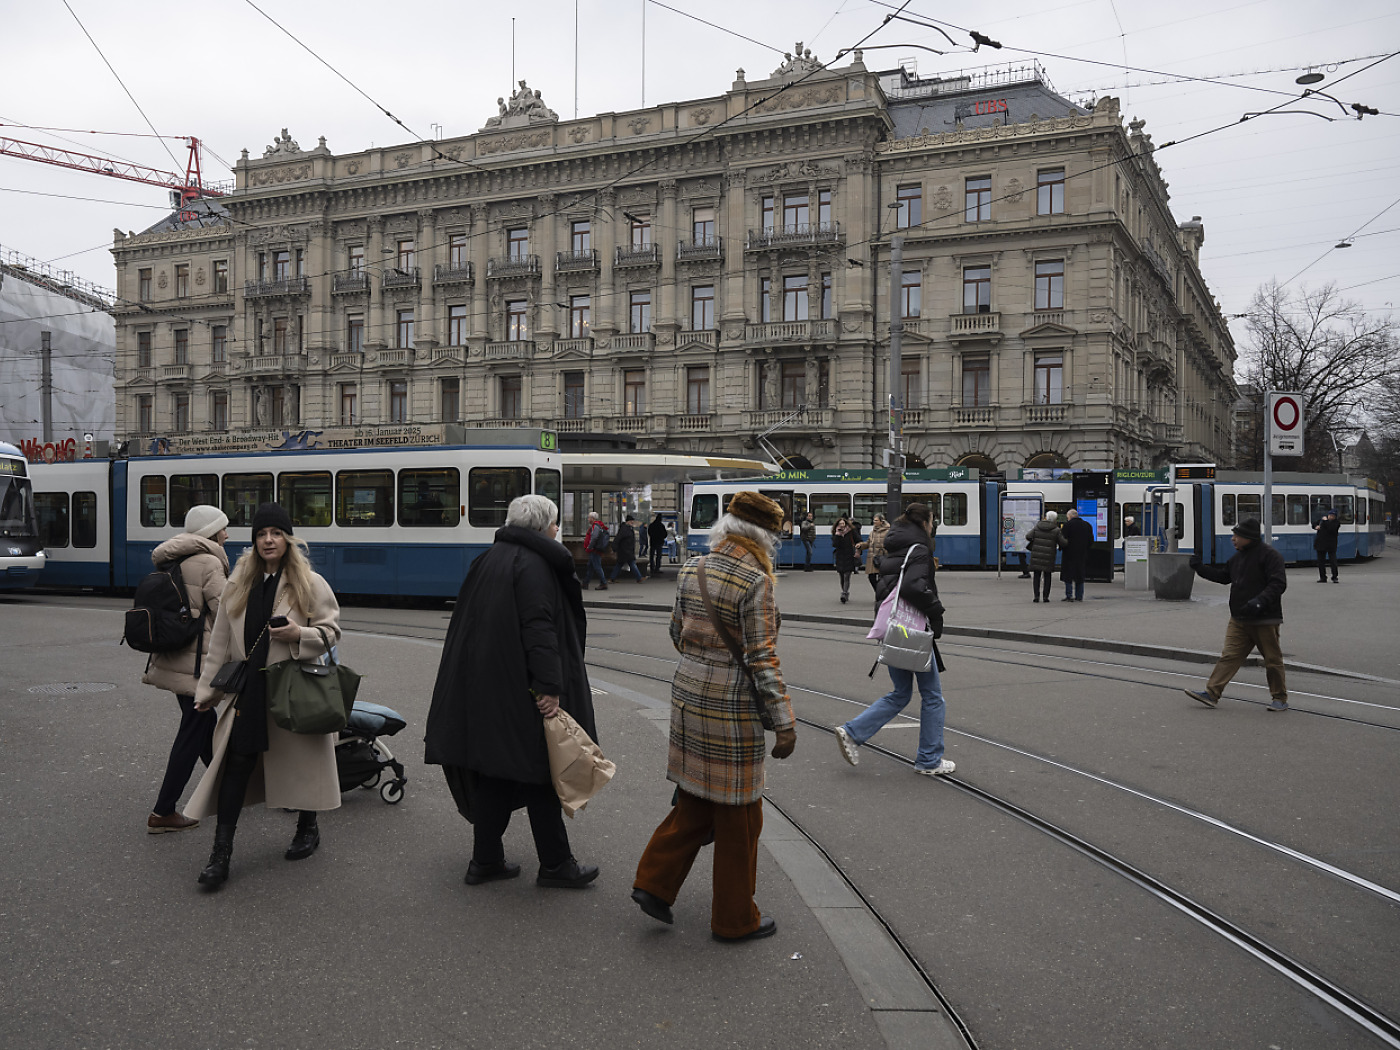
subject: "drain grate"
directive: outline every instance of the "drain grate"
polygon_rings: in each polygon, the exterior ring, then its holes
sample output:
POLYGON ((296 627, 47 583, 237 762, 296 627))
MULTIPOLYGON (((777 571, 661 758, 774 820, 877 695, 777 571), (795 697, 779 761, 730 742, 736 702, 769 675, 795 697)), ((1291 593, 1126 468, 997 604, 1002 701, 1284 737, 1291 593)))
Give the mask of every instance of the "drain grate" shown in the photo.
POLYGON ((96 693, 114 690, 116 685, 108 683, 56 683, 32 686, 28 692, 49 695, 63 695, 87 693, 96 693))

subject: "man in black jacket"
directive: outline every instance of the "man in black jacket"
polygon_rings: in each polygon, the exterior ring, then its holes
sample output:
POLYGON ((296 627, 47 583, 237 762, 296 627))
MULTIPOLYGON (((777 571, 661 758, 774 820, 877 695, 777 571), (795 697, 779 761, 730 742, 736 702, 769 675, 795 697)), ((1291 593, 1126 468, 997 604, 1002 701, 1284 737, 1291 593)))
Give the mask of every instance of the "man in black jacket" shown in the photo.
POLYGON ((1339 582, 1337 554, 1338 546, 1339 519, 1335 509, 1329 507, 1319 522, 1314 523, 1312 527, 1315 531, 1314 546, 1319 574, 1319 582, 1325 583, 1327 578, 1326 571, 1328 558, 1331 564, 1331 579, 1334 584, 1339 582))
POLYGON ((644 578, 636 562, 636 518, 628 514, 619 528, 615 545, 616 553, 615 565, 608 579, 609 584, 615 581, 620 570, 630 569, 638 583, 644 582, 644 578))
POLYGON ((1265 663, 1267 681, 1272 699, 1268 711, 1287 711, 1287 693, 1279 633, 1282 617, 1281 597, 1287 585, 1284 559, 1276 550, 1263 542, 1260 524, 1257 519, 1249 518, 1234 527, 1232 540, 1237 552, 1224 566, 1205 566, 1197 553, 1190 562, 1197 575, 1213 582, 1230 584, 1229 604, 1231 613, 1222 654, 1203 691, 1186 689, 1187 695, 1212 708, 1216 707, 1223 691, 1251 651, 1257 646, 1265 663))
POLYGON ((1087 557, 1094 538, 1094 528, 1079 515, 1076 510, 1072 509, 1067 512, 1067 520, 1063 529, 1064 542, 1061 563, 1062 570, 1061 574, 1065 587, 1064 601, 1083 601, 1087 557))
POLYGON ((660 574, 661 561, 667 538, 667 529, 661 514, 656 513, 652 522, 646 528, 648 535, 650 555, 649 575, 654 578, 660 574))

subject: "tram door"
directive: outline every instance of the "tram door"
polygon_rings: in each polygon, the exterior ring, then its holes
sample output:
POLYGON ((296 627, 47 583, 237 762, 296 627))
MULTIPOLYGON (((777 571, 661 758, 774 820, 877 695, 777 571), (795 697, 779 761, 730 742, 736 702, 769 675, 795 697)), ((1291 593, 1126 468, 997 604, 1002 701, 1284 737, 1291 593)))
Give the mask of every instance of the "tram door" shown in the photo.
POLYGON ((800 542, 797 538, 798 523, 794 517, 794 491, 789 489, 758 488, 757 492, 782 505, 783 523, 778 550, 779 567, 791 567, 795 562, 794 545, 800 547, 800 542))
POLYGON ((1094 537, 1086 560, 1085 578, 1092 581, 1113 582, 1114 564, 1114 546, 1110 536, 1109 519, 1114 500, 1114 473, 1110 471, 1077 471, 1072 476, 1072 501, 1079 515, 1092 526, 1094 537))

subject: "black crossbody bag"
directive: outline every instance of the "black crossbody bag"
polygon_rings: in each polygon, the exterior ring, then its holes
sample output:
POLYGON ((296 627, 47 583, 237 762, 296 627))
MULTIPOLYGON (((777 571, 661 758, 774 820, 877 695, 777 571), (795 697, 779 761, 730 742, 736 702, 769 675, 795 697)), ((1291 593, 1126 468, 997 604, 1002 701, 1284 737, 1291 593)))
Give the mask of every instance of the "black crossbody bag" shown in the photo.
MULTIPOLYGON (((210 682, 211 688, 223 693, 237 695, 241 693, 246 685, 248 659, 224 663, 210 682)), ((269 625, 265 624, 250 652, 256 649, 269 625)))

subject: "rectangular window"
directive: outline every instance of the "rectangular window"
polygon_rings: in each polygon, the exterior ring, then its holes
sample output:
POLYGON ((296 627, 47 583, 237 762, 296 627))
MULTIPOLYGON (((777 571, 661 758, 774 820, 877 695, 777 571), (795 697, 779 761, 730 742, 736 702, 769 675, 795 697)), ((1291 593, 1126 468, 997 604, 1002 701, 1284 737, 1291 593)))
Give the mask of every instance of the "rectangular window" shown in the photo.
POLYGON ((202 504, 217 505, 220 491, 218 474, 172 475, 169 480, 169 520, 170 524, 182 527, 187 513, 191 507, 202 504))
POLYGON ((412 239, 399 239, 397 243, 396 267, 404 273, 411 273, 416 266, 416 241, 412 239))
POLYGON ((1310 524, 1309 516, 1308 499, 1307 494, 1287 494, 1286 498, 1287 516, 1287 525, 1306 526, 1310 524))
POLYGON ((800 229, 807 227, 810 221, 809 202, 808 194, 803 193, 785 196, 783 202, 783 226, 789 230, 800 229))
POLYGON ((922 407, 920 376, 921 376, 920 362, 917 357, 901 356, 901 394, 903 398, 903 407, 907 409, 922 407))
POLYGON ((357 386, 352 383, 343 383, 338 386, 339 394, 339 421, 342 426, 353 426, 359 422, 359 415, 357 409, 357 386))
POLYGON ((222 364, 227 362, 227 327, 223 325, 213 325, 211 329, 211 359, 213 364, 222 364))
MULTIPOLYGON (((222 481, 223 498, 221 507, 229 519, 230 526, 248 527, 258 506, 273 501, 273 477, 271 473, 248 473, 244 474, 224 474, 222 481)), ((290 511, 290 504, 284 504, 290 511)))
POLYGON ((396 314, 396 321, 397 347, 406 349, 413 347, 415 336, 415 316, 413 310, 398 310, 396 314))
POLYGON ((467 306, 462 303, 448 306, 448 345, 455 347, 465 346, 467 341, 467 306))
MULTIPOLYGON (((277 477, 278 496, 276 501, 289 511, 294 527, 329 527, 332 522, 332 480, 330 472, 282 472, 277 477)), ((248 520, 251 525, 251 513, 248 520)))
POLYGON ((406 423, 408 419, 408 403, 407 382, 403 380, 390 381, 388 385, 389 403, 389 417, 388 422, 399 424, 406 423))
POLYGON ((770 196, 765 196, 761 198, 760 206, 761 230, 766 233, 772 233, 774 226, 774 198, 770 196))
POLYGON ((632 250, 642 250, 652 246, 652 234, 650 216, 645 214, 638 215, 634 214, 630 220, 630 245, 632 250))
POLYGON ((351 245, 348 250, 348 267, 349 275, 358 277, 363 275, 365 270, 365 249, 363 245, 351 245))
POLYGON ((188 347, 189 333, 188 329, 175 329, 174 334, 174 364, 189 364, 189 359, 188 347))
POLYGON ((154 431, 153 418, 153 403, 151 395, 139 395, 137 399, 138 429, 141 434, 150 434, 154 431))
POLYGON ((229 423, 228 403, 229 399, 228 393, 220 391, 211 394, 211 424, 210 429, 219 432, 227 431, 229 423))
POLYGON ((809 301, 807 292, 808 280, 806 275, 793 275, 783 277, 783 321, 804 321, 808 319, 809 301))
POLYGON ((450 268, 457 269, 465 268, 469 260, 468 253, 468 242, 466 233, 454 233, 449 235, 448 242, 448 262, 450 268))
POLYGON ((152 269, 140 269, 138 272, 138 299, 143 302, 150 301, 152 297, 152 269))
POLYGON ((862 525, 868 527, 872 525, 875 514, 884 514, 887 503, 886 493, 856 493, 853 497, 853 518, 862 525))
POLYGON ((394 474, 389 470, 341 471, 336 474, 336 524, 343 527, 384 527, 394 524, 394 474))
POLYGON ((1035 355, 1034 366, 1034 396, 1036 404, 1060 404, 1063 399, 1063 357, 1061 353, 1044 353, 1035 355))
POLYGON ((151 367, 152 361, 152 333, 148 331, 137 332, 137 366, 143 368, 151 367))
POLYGON ((175 269, 175 293, 177 298, 189 297, 189 264, 176 264, 175 269))
POLYGON ((516 227, 506 230, 507 242, 507 253, 509 261, 516 262, 525 262, 529 253, 529 236, 527 227, 516 227))
POLYGON ((1335 499, 1334 506, 1338 513, 1338 520, 1341 525, 1355 525, 1355 500, 1353 495, 1338 495, 1335 499))
POLYGON ((687 415, 704 415, 709 413, 710 398, 709 383, 709 366, 687 366, 687 415))
POLYGON ((1063 293, 1064 269, 1063 260, 1048 260, 1035 263, 1035 310, 1063 309, 1063 293))
POLYGON ((984 355, 971 355, 963 357, 963 384, 962 407, 987 407, 991 405, 990 388, 990 358, 984 355))
POLYGON ((1320 521, 1325 514, 1327 509, 1332 506, 1333 502, 1331 497, 1326 495, 1313 495, 1310 497, 1311 505, 1311 519, 1310 524, 1320 521))
POLYGON ((273 281, 284 281, 289 279, 291 275, 291 256, 289 250, 277 250, 272 253, 273 261, 273 281))
POLYGON ((963 314, 990 313, 990 266, 964 267, 963 274, 963 314))
POLYGON ((480 467, 469 470, 468 491, 468 521, 471 526, 483 528, 499 528, 505 524, 507 510, 511 501, 520 496, 530 493, 530 472, 528 468, 510 467, 480 467))
POLYGON ((781 363, 781 407, 788 409, 796 409, 806 403, 806 363, 800 361, 785 361, 781 363))
POLYGON ((457 422, 460 417, 460 377, 445 377, 440 380, 440 419, 445 422, 457 422))
POLYGON ((759 313, 760 323, 767 323, 772 320, 771 311, 771 293, 772 287, 770 278, 762 277, 760 281, 760 294, 759 313))
POLYGON ((295 253, 295 276, 300 277, 305 277, 305 253, 303 249, 297 249, 295 253))
POLYGON ((269 414, 269 424, 274 427, 283 426, 286 418, 286 399, 284 387, 275 386, 268 389, 269 414))
POLYGON ((365 323, 363 315, 355 314, 347 316, 347 350, 351 352, 362 352, 364 348, 364 335, 365 323))
POLYGON ((522 414, 522 376, 515 375, 500 376, 500 417, 506 419, 520 419, 522 414))
POLYGON ((692 210, 692 243, 697 246, 714 244, 716 235, 715 208, 711 206, 697 207, 692 210))
POLYGON ((821 297, 820 318, 829 320, 833 315, 833 302, 832 275, 824 272, 821 276, 821 297))
POLYGON ((1038 215, 1060 214, 1064 213, 1064 188, 1065 172, 1063 168, 1038 171, 1037 195, 1038 215))
POLYGON ((72 496, 72 538, 73 546, 79 548, 93 548, 97 546, 98 523, 97 518, 97 497, 95 492, 74 492, 72 496))
POLYGON ((273 354, 283 354, 287 352, 288 319, 284 317, 273 318, 273 354))
POLYGON ((398 522, 401 526, 418 527, 454 527, 460 523, 460 474, 456 468, 439 468, 435 469, 407 469, 399 471, 398 480, 399 505, 398 522))
POLYGON ((823 493, 813 492, 810 497, 808 511, 813 514, 815 523, 819 526, 833 525, 842 516, 849 516, 851 509, 850 495, 843 493, 823 493))
POLYGON ((991 177, 980 177, 965 179, 965 217, 967 222, 976 222, 989 220, 991 207, 991 177))
POLYGON ((571 224, 571 250, 574 255, 582 255, 591 251, 591 223, 587 221, 576 221, 571 224))
POLYGON ((817 220, 820 227, 831 228, 832 224, 832 190, 819 190, 817 196, 818 202, 817 207, 818 211, 817 220))
POLYGON ((586 417, 585 404, 585 373, 581 371, 563 373, 564 399, 564 418, 573 419, 581 419, 586 417))
POLYGON ((629 294, 630 318, 630 332, 635 333, 645 333, 650 330, 652 301, 650 291, 634 291, 629 294))
POLYGON ((918 319, 921 315, 921 294, 922 272, 918 270, 907 270, 902 273, 900 296, 900 316, 904 319, 918 319))
POLYGON ((187 433, 190 428, 189 394, 185 392, 180 392, 172 395, 173 430, 177 433, 187 433))
POLYGON ((268 273, 267 264, 267 252, 257 252, 257 272, 259 281, 266 281, 268 273))
POLYGON ((714 308, 714 286, 710 285, 692 286, 692 330, 713 330, 715 321, 714 308))
POLYGON ((719 515, 719 500, 717 494, 698 494, 693 496, 690 517, 690 525, 692 529, 708 529, 718 521, 719 515))
POLYGON ((1247 519, 1252 518, 1258 521, 1262 521, 1261 512, 1262 499, 1260 493, 1239 493, 1237 497, 1237 509, 1240 519, 1247 519))
POLYGON ((528 316, 528 304, 526 300, 511 300, 506 302, 506 340, 511 341, 523 341, 529 339, 528 316))
POLYGON ((557 507, 560 503, 562 490, 562 475, 561 471, 542 468, 537 468, 535 472, 535 493, 544 496, 554 502, 557 507))
POLYGON ((228 260, 215 260, 212 265, 213 290, 214 294, 224 294, 228 292, 229 288, 228 280, 229 276, 228 260))
POLYGON ((947 526, 962 526, 967 524, 969 499, 967 493, 960 493, 948 492, 943 494, 943 510, 942 525, 947 526))
POLYGON ((140 497, 139 518, 142 527, 165 527, 167 519, 166 490, 166 478, 162 475, 153 475, 140 478, 139 489, 140 497))
POLYGON ((624 370, 624 414, 628 416, 643 416, 646 412, 646 375, 645 370, 640 369, 624 370))
POLYGON ((69 497, 65 491, 56 493, 34 493, 34 508, 40 541, 45 548, 67 548, 70 542, 69 497))
POLYGON ((591 295, 572 295, 570 299, 569 307, 570 321, 570 338, 583 338, 591 335, 591 295))
POLYGON ((896 200, 898 207, 896 215, 896 227, 900 229, 918 228, 922 223, 922 185, 907 185, 897 187, 896 200))

